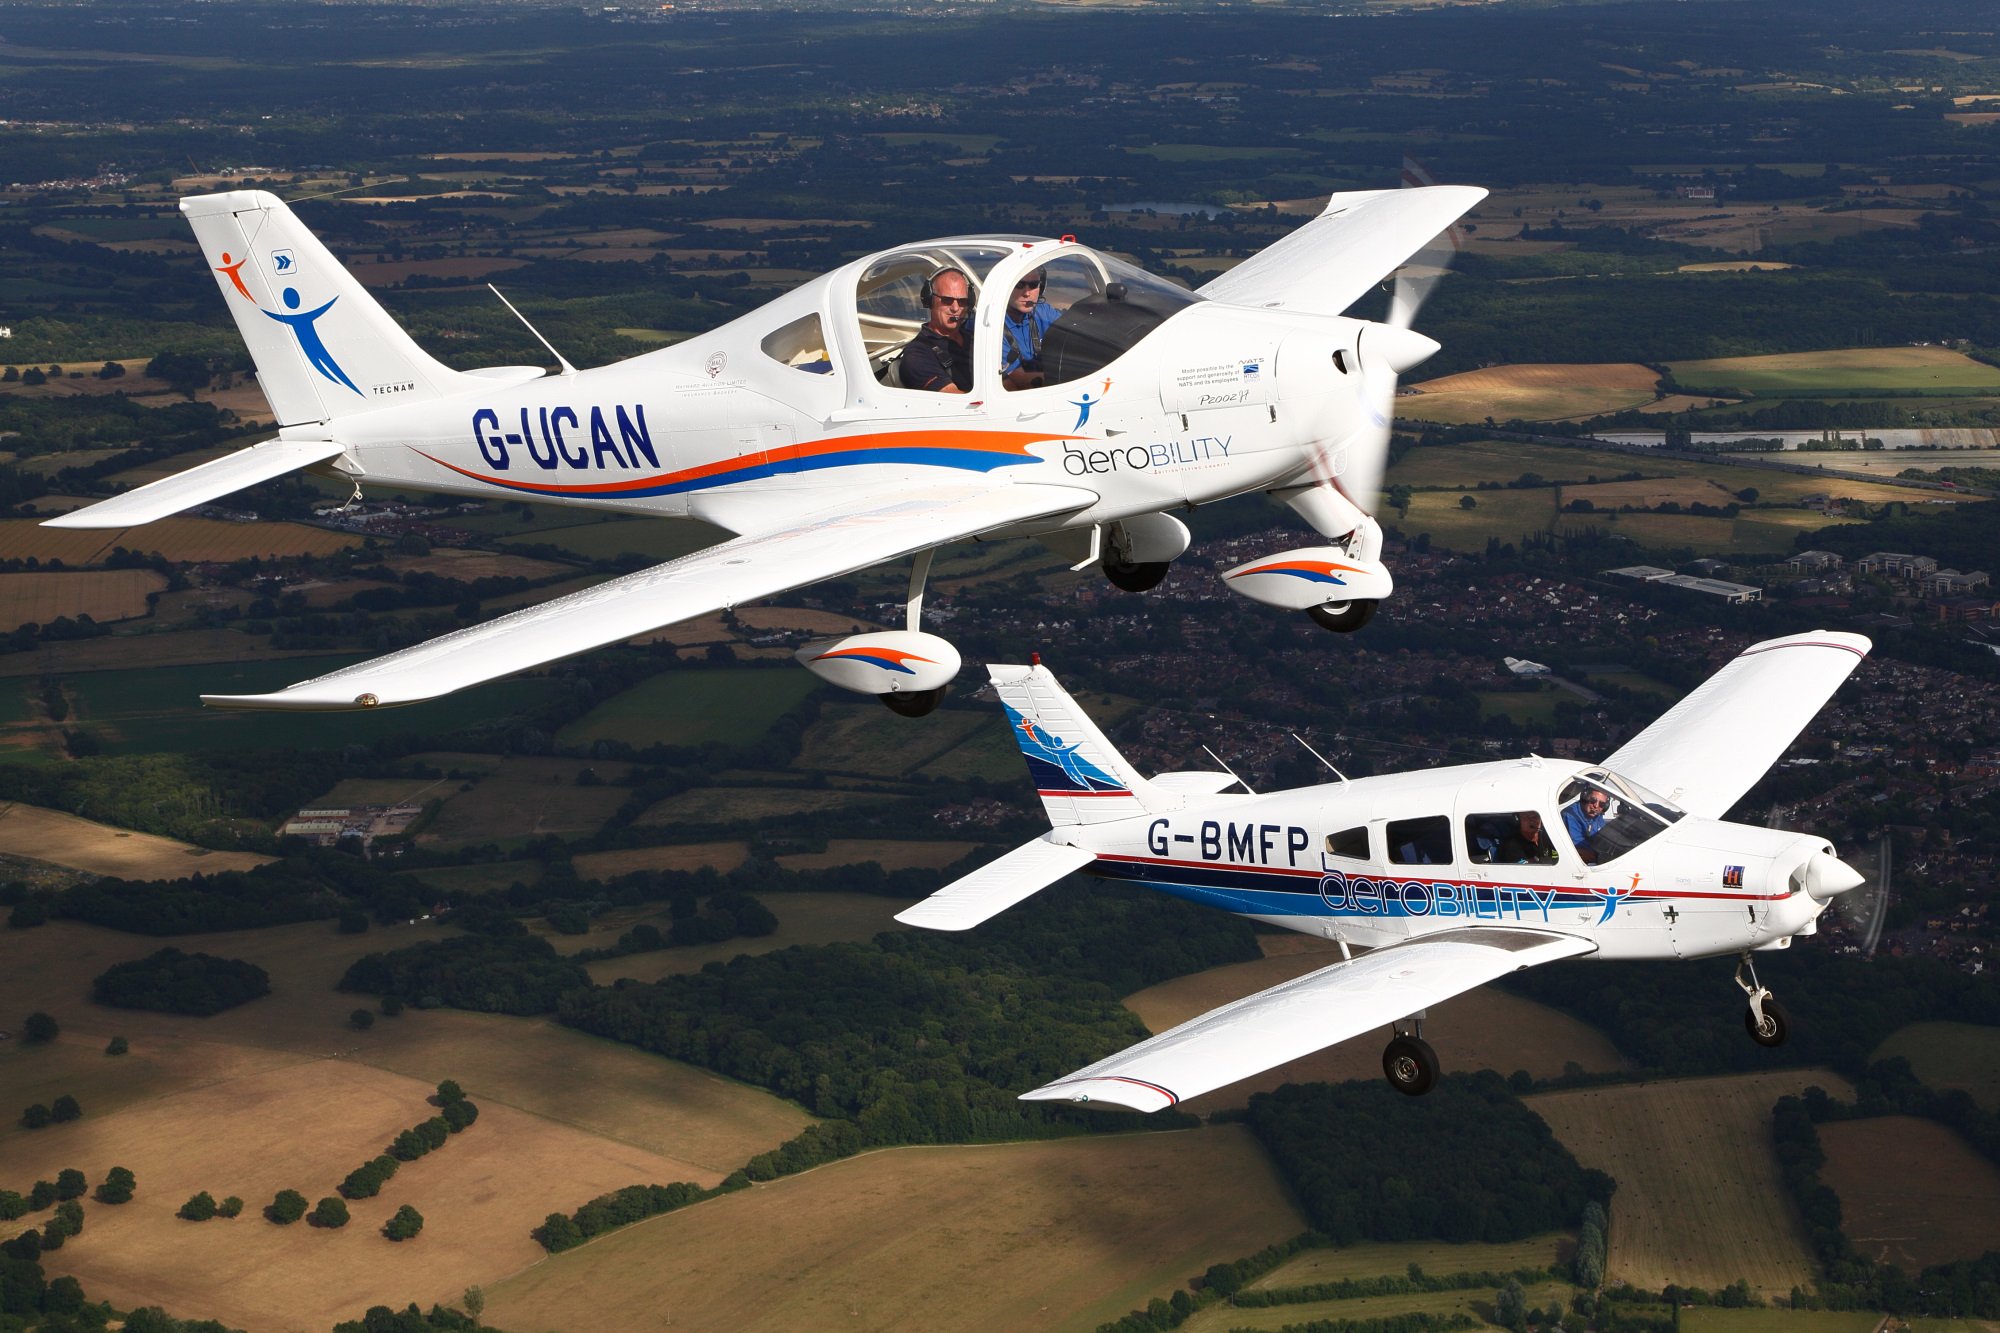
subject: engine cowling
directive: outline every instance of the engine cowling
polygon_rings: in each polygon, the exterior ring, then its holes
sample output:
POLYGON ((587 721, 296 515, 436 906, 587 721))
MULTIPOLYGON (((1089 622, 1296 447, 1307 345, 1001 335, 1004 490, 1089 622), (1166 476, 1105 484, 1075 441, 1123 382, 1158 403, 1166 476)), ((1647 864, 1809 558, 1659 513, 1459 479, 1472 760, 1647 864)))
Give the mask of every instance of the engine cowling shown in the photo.
POLYGON ((940 637, 916 631, 882 631, 808 643, 796 651, 795 657, 817 676, 841 688, 861 694, 876 696, 924 693, 941 689, 959 673, 963 661, 953 645, 940 637))
POLYGON ((1354 557, 1340 547, 1322 546, 1290 551, 1250 560, 1221 575, 1226 586, 1258 602, 1289 610, 1304 610, 1333 603, 1372 602, 1387 598, 1393 590, 1393 577, 1381 561, 1354 557))

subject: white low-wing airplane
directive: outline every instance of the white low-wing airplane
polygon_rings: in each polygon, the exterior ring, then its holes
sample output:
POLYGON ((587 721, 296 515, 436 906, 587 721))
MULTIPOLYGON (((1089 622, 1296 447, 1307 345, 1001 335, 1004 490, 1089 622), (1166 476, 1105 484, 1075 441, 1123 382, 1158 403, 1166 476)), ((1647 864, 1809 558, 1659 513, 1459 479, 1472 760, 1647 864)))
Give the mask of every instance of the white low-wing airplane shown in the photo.
POLYGON ((1145 779, 1130 767, 1043 666, 992 665, 989 670, 1054 829, 897 915, 906 924, 949 930, 968 929, 1074 871, 1132 882, 1340 943, 1343 961, 1219 1008, 1023 1096, 1159 1110, 1371 1030, 1392 1027, 1383 1067, 1394 1087, 1416 1096, 1436 1080, 1438 1059, 1420 1034, 1425 1008, 1516 970, 1564 958, 1671 959, 1737 954, 1751 1038, 1770 1047, 1785 1040, 1787 1021, 1751 965, 1752 952, 1787 948, 1835 898, 1864 882, 1823 838, 1722 821, 1721 817, 1776 761, 1872 647, 1861 635, 1817 631, 1754 644, 1599 766, 1535 757, 1356 779, 1263 795, 1223 794, 1233 774, 1183 771, 1145 779))
POLYGON ((1423 280, 1400 276, 1388 323, 1339 314, 1453 225, 1486 192, 1450 186, 1335 194, 1322 215, 1193 293, 1068 238, 963 236, 908 245, 853 261, 704 336, 602 368, 546 374, 532 366, 454 372, 425 353, 276 196, 251 190, 181 201, 280 425, 276 438, 47 522, 62 528, 132 528, 302 468, 370 485, 703 520, 738 535, 705 551, 265 695, 204 697, 221 707, 336 710, 414 703, 705 613, 893 560, 913 559, 905 628, 809 645, 799 657, 821 676, 914 716, 932 709, 961 662, 951 643, 919 630, 923 589, 934 548, 963 539, 1032 536, 1133 591, 1154 586, 1191 538, 1172 513, 1260 489, 1291 503, 1330 543, 1252 561, 1225 574, 1228 586, 1341 631, 1358 628, 1393 587, 1374 520, 1397 376, 1438 348, 1410 328, 1423 280), (976 296, 968 393, 904 389, 897 366, 955 269, 976 296), (1037 375, 1002 378, 1009 303, 1034 275, 1043 278, 1037 375))

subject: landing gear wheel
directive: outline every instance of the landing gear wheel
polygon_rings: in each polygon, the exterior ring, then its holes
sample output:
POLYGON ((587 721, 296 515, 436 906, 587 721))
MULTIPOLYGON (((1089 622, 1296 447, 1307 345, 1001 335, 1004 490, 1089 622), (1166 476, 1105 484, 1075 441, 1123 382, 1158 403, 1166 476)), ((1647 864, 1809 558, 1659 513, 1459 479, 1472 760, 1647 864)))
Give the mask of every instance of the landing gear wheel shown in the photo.
POLYGON ((928 715, 936 709, 944 696, 947 687, 941 686, 927 691, 885 693, 878 696, 887 708, 896 714, 907 717, 920 717, 928 715))
POLYGON ((1763 1047, 1776 1047, 1782 1045, 1787 1038, 1789 1025, 1787 1014, 1767 991, 1761 1000, 1762 1022, 1755 1010, 1746 1009, 1744 1016, 1745 1026, 1752 1040, 1763 1047))
POLYGON ((1344 603, 1334 603, 1308 608, 1306 614, 1323 629, 1338 633, 1351 633, 1359 630, 1371 621, 1379 602, 1375 600, 1357 600, 1344 603))
POLYGON ((1105 560, 1101 566, 1106 577, 1112 584, 1122 590, 1136 593, 1148 591, 1157 586, 1166 576, 1171 566, 1171 561, 1128 563, 1105 560))
POLYGON ((1391 1086, 1405 1095, 1419 1096, 1429 1091, 1439 1075, 1439 1064, 1436 1054, 1427 1042, 1415 1036, 1398 1036, 1389 1042, 1383 1055, 1383 1068, 1391 1086))

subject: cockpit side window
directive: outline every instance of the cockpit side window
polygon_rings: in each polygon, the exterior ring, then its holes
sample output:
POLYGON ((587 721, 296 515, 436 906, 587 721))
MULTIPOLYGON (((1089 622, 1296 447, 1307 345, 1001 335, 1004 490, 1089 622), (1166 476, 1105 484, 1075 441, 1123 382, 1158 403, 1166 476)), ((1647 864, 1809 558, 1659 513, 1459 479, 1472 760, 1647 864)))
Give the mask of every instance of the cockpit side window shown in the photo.
POLYGON ((783 364, 808 373, 831 374, 833 367, 823 324, 818 313, 811 313, 780 327, 764 337, 760 343, 761 350, 768 356, 783 364))
POLYGON ((982 299, 985 274, 1011 250, 991 243, 948 242, 918 246, 882 257, 861 274, 856 291, 856 315, 873 376, 889 387, 900 387, 894 364, 904 348, 928 318, 922 295, 926 280, 941 269, 956 268, 968 276, 975 301, 982 299))
POLYGON ((1450 864, 1453 860, 1449 816, 1439 815, 1392 821, 1386 825, 1386 839, 1390 863, 1400 865, 1450 864))
POLYGON ((1086 251, 1068 251, 1023 278, 1041 283, 1038 293, 1018 287, 1006 295, 1008 304, 1001 342, 1003 380, 1010 390, 1060 384, 1086 379, 1118 359, 1172 315, 1201 299, 1195 294, 1115 258, 1086 251))
POLYGON ((1558 797, 1563 829, 1583 860, 1593 865, 1608 862, 1641 845, 1684 816, 1685 811, 1637 783, 1605 770, 1590 770, 1567 782, 1558 797))
POLYGON ((1481 864, 1549 865, 1557 862, 1559 854, 1540 811, 1532 808, 1512 811, 1470 814, 1466 817, 1464 830, 1467 850, 1472 861, 1481 864))
POLYGON ((1325 841, 1327 855, 1357 860, 1369 860, 1369 842, 1367 826, 1358 826, 1327 835, 1325 841))

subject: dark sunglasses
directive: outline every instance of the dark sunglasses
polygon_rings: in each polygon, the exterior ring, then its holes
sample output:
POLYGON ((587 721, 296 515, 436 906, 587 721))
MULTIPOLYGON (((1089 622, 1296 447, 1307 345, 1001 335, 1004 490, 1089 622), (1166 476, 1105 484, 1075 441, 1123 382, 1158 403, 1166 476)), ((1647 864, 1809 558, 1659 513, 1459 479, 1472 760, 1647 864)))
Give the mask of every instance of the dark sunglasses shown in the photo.
POLYGON ((934 293, 932 298, 934 302, 952 305, 963 305, 968 306, 973 303, 973 299, 970 295, 962 296, 950 296, 942 294, 934 293))
POLYGON ((1042 279, 1037 278, 1030 278, 1017 282, 1014 286, 1014 291, 1039 290, 1044 286, 1042 279))

